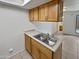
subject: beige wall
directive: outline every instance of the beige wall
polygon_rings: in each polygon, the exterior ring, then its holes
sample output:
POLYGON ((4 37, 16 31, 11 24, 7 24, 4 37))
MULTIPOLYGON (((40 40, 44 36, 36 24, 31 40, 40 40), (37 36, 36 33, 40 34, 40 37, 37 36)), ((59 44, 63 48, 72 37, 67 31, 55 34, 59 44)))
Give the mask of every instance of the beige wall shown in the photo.
POLYGON ((10 7, 3 5, 0 4, 0 56, 7 56, 8 55, 9 56, 15 53, 24 49, 24 33, 22 33, 26 30, 28 30, 33 28, 33 26, 28 20, 28 11, 18 8, 10 7), (14 49, 14 52, 10 54, 8 51, 11 47, 12 48, 14 49))

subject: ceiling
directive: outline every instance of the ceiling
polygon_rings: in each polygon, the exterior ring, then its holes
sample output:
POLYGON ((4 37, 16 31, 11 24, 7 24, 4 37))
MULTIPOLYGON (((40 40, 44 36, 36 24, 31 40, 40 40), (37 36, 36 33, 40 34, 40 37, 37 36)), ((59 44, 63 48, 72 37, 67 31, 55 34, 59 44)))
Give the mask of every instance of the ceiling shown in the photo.
POLYGON ((0 4, 3 3, 1 4, 9 5, 10 7, 10 5, 19 7, 27 9, 30 9, 38 6, 47 2, 52 1, 50 0, 0 0, 0 4))
POLYGON ((64 8, 66 12, 67 10, 70 11, 74 11, 79 10, 79 0, 64 0, 64 8))
POLYGON ((31 0, 30 2, 24 5, 24 8, 29 9, 36 7, 43 4, 48 2, 52 0, 31 0))
MULTIPOLYGON (((51 0, 0 0, 0 4, 1 3, 9 5, 11 4, 12 5, 22 7, 28 9, 35 7, 36 7, 42 4, 50 1, 51 0)), ((64 11, 74 11, 79 10, 79 0, 64 0, 64 11)))
POLYGON ((8 4, 11 5, 9 4, 19 6, 23 6, 32 0, 0 0, 0 3, 4 4, 8 4))
POLYGON ((23 1, 21 0, 0 0, 0 3, 5 3, 6 5, 6 3, 15 5, 19 5, 23 4, 23 1))

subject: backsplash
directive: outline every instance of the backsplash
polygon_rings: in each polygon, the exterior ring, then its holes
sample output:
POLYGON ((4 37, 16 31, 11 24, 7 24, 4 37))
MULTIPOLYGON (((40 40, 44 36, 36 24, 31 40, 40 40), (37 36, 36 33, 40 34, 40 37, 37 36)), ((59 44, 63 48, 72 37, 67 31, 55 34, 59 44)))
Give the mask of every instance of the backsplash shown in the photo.
POLYGON ((36 29, 40 31, 40 32, 52 34, 56 32, 57 32, 58 29, 57 26, 58 25, 57 22, 33 22, 33 25, 35 25, 36 29))

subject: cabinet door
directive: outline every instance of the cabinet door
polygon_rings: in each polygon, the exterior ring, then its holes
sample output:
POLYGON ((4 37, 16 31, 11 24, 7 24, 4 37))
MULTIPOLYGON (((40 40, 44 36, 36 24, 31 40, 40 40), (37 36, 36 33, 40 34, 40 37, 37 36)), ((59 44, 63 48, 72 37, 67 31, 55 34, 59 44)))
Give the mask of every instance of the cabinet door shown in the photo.
POLYGON ((40 48, 40 52, 41 58, 39 59, 52 59, 53 58, 52 53, 52 51, 48 50, 45 46, 43 49, 43 46, 41 50, 40 48))
POLYGON ((56 3, 53 3, 49 4, 49 9, 48 13, 49 11, 48 16, 48 21, 53 21, 54 22, 55 21, 56 22, 58 18, 58 5, 56 3))
POLYGON ((39 12, 38 8, 34 8, 33 11, 34 15, 33 13, 34 17, 34 21, 38 21, 39 17, 38 15, 39 15, 38 11, 39 12))
POLYGON ((41 5, 39 8, 39 21, 47 21, 48 17, 48 4, 44 4, 46 5, 41 5))
POLYGON ((48 21, 48 4, 45 4, 44 8, 45 6, 45 20, 48 21))
POLYGON ((39 21, 46 21, 48 17, 48 5, 46 3, 45 5, 41 5, 39 8, 39 21))
POLYGON ((41 58, 39 59, 42 59, 46 57, 46 58, 51 59, 52 59, 52 51, 41 44, 34 40, 32 40, 32 45, 33 45, 38 48, 37 51, 39 48, 40 52, 41 57, 40 55, 41 58))
POLYGON ((32 57, 35 59, 40 59, 40 53, 38 48, 32 45, 32 57))
POLYGON ((58 5, 58 9, 59 7, 58 12, 58 16, 59 20, 57 21, 62 21, 63 11, 63 1, 61 0, 59 0, 58 5))
POLYGON ((34 11, 35 10, 31 9, 29 11, 29 17, 30 21, 33 21, 34 19, 34 11))
POLYGON ((40 52, 41 58, 39 59, 49 59, 45 54, 41 53, 40 52))
POLYGON ((39 9, 39 20, 41 21, 45 21, 45 7, 44 6, 40 6, 39 9))
POLYGON ((31 38, 25 34, 25 48, 30 54, 31 52, 31 38))

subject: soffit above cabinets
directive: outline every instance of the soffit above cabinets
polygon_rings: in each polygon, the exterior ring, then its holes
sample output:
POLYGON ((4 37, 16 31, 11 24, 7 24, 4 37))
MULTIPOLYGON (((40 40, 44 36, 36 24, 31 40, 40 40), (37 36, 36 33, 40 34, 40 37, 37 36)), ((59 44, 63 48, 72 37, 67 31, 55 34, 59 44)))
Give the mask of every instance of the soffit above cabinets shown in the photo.
POLYGON ((9 4, 19 6, 24 6, 24 4, 29 2, 30 1, 32 0, 0 0, 0 2, 4 3, 5 4, 9 4))
POLYGON ((0 3, 7 5, 9 5, 21 7, 26 9, 30 9, 38 6, 47 2, 52 1, 50 0, 0 0, 0 3))
MULTIPOLYGON (((43 4, 48 2, 51 1, 51 0, 31 0, 30 2, 24 5, 24 8, 26 8, 26 9, 32 9, 32 8, 42 5, 43 4)), ((54 1, 52 0, 52 1, 54 1)))
POLYGON ((79 10, 79 0, 64 0, 64 10, 67 11, 75 11, 79 10))

